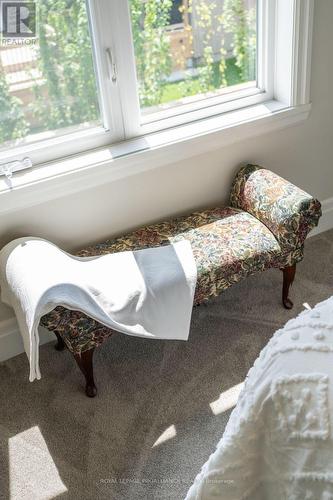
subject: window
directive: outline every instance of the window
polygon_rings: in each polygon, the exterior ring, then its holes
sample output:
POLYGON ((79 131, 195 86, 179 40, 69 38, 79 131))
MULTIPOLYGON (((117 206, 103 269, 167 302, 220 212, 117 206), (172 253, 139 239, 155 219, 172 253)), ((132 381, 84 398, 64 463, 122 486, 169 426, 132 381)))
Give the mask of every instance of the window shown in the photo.
MULTIPOLYGON (((35 165, 102 146, 110 145, 156 132, 172 130, 176 127, 205 120, 272 100, 290 107, 309 102, 308 88, 309 54, 313 0, 190 0, 35 0, 12 0, 10 9, 23 4, 36 5, 36 33, 30 21, 24 33, 8 33, 8 21, 4 22, 5 10, 0 11, 0 149, 0 164, 29 157, 35 165)), ((21 169, 16 162, 12 169, 21 169)))
MULTIPOLYGON (((183 24, 183 14, 182 10, 183 6, 183 0, 173 0, 172 3, 170 10, 169 23, 169 25, 176 25, 183 24)), ((186 9, 186 4, 185 7, 186 9)))

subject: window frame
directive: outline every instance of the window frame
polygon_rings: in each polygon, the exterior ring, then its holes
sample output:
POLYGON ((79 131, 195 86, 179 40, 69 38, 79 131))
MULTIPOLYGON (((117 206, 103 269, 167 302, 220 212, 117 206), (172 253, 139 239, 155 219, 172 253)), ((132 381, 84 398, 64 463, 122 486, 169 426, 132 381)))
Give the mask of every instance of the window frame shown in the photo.
MULTIPOLYGON (((257 0, 257 68, 259 68, 256 85, 249 89, 246 83, 240 91, 230 87, 214 93, 211 97, 194 98, 192 103, 173 107, 168 111, 162 111, 147 116, 141 115, 140 105, 138 97, 138 84, 136 75, 129 79, 122 99, 131 103, 129 112, 131 116, 129 129, 127 126, 128 122, 124 119, 125 139, 130 139, 137 136, 142 136, 154 132, 159 131, 238 109, 270 100, 273 96, 273 79, 269 77, 273 71, 274 57, 273 58, 274 43, 270 43, 268 34, 275 30, 274 20, 275 16, 275 0, 257 0)), ((128 1, 119 2, 117 0, 112 5, 108 2, 109 16, 115 20, 116 16, 112 11, 116 9, 125 25, 130 27, 130 34, 119 31, 119 24, 115 23, 112 27, 117 33, 117 38, 120 42, 120 51, 115 45, 113 49, 116 59, 121 62, 118 69, 119 79, 122 75, 129 75, 135 66, 135 57, 131 29, 131 21, 128 1), (125 51, 126 57, 122 57, 125 51)))
POLYGON ((135 64, 128 2, 123 0, 87 0, 90 16, 90 22, 95 58, 96 72, 98 76, 101 102, 101 111, 106 128, 97 127, 49 139, 39 142, 34 141, 0 153, 0 163, 11 161, 28 156, 36 166, 94 149, 130 141, 131 147, 123 149, 131 151, 136 138, 143 139, 153 133, 162 132, 165 137, 169 130, 174 135, 174 129, 185 127, 194 123, 225 116, 243 108, 247 111, 261 103, 278 102, 291 109, 297 106, 304 106, 310 102, 310 78, 312 31, 314 0, 259 0, 258 17, 258 57, 261 61, 258 65, 258 83, 261 88, 254 93, 239 90, 240 94, 235 98, 237 92, 233 93, 233 99, 223 102, 223 97, 217 96, 213 105, 190 110, 186 113, 149 122, 141 122, 140 109, 136 83, 135 64), (117 81, 113 83, 110 80, 110 56, 115 65, 117 81))

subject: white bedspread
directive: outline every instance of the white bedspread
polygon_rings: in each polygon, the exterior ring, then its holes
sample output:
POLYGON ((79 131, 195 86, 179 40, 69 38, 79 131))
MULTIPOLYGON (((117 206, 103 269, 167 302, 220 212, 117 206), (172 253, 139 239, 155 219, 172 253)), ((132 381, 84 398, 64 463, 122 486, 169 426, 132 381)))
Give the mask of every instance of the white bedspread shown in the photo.
POLYGON ((82 312, 111 328, 127 334, 157 339, 170 339, 187 340, 189 332, 197 274, 191 246, 188 241, 183 241, 167 246, 131 252, 124 252, 95 257, 79 258, 66 253, 53 244, 43 239, 29 237, 15 240, 4 247, 0 253, 0 281, 2 301, 13 307, 16 315, 30 364, 30 381, 40 378, 38 347, 39 343, 38 326, 41 317, 59 305, 82 312))
POLYGON ((243 499, 262 500, 333 500, 333 494, 333 296, 310 310, 304 311, 295 319, 288 322, 283 329, 279 330, 261 353, 247 377, 244 388, 216 450, 203 467, 187 495, 186 500, 239 500, 243 499))

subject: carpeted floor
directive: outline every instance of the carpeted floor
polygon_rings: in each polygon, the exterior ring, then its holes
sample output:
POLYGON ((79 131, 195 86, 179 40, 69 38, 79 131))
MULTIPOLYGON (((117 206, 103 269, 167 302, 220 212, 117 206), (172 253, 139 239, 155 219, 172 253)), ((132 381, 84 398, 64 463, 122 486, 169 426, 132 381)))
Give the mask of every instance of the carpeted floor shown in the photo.
POLYGON ((24 354, 0 364, 0 498, 14 500, 64 498, 88 500, 102 499, 121 500, 179 500, 183 498, 194 478, 222 435, 231 410, 215 414, 209 405, 218 399, 221 393, 241 383, 262 348, 277 328, 301 310, 304 301, 312 305, 333 295, 333 230, 307 240, 305 261, 299 265, 292 293, 295 305, 293 311, 283 310, 280 301, 282 274, 276 269, 248 279, 225 292, 222 296, 194 310, 189 342, 140 340, 116 333, 95 355, 96 379, 100 394, 90 401, 83 393, 83 380, 69 352, 58 353, 50 343, 40 349, 42 380, 29 384, 28 379, 28 363, 24 354))

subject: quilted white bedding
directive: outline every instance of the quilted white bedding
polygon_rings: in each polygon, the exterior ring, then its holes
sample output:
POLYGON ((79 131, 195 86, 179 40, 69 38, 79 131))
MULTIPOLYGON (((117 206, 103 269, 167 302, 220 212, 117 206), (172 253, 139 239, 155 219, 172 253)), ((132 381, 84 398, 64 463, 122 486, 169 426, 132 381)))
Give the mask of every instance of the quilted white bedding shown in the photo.
POLYGON ((333 442, 332 438, 333 420, 333 296, 310 310, 306 310, 279 330, 263 350, 249 373, 236 407, 231 416, 223 436, 216 449, 204 466, 186 496, 186 500, 245 500, 333 500, 333 442))

